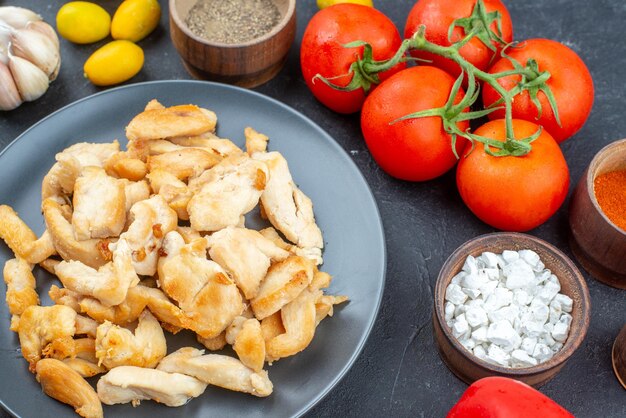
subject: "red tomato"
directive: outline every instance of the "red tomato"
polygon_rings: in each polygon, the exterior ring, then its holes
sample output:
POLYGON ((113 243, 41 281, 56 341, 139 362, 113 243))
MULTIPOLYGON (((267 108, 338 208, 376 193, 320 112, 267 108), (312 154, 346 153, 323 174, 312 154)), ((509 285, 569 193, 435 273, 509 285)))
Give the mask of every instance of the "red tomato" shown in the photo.
MULTIPOLYGON (((487 224, 499 229, 509 231, 527 231, 540 225, 550 218, 562 204, 567 194, 569 182, 569 171, 564 157, 557 143, 545 129, 531 145, 532 149, 527 155, 520 157, 509 156, 503 157, 494 157, 485 153, 482 143, 476 143, 476 147, 469 155, 461 157, 457 169, 457 187, 464 202, 475 215, 487 224)), ((500 141, 505 139, 505 120, 496 120, 486 123, 473 133, 500 141)), ((513 120, 513 128, 517 138, 528 137, 535 133, 541 127, 531 122, 520 120, 513 120)), ((466 155, 470 150, 469 144, 465 151, 466 155)))
MULTIPOLYGON (((404 116, 419 111, 443 106, 447 101, 455 80, 449 74, 435 67, 427 66, 420 66, 403 70, 379 85, 368 97, 363 106, 361 117, 361 128, 370 152, 382 169, 392 176, 400 179, 414 181, 424 181, 438 177, 454 166, 457 160, 452 150, 451 137, 445 131, 440 117, 430 117, 410 119, 391 123, 404 116)), ((464 138, 457 138, 457 153, 462 150, 466 142, 464 138)), ((465 121, 458 125, 461 130, 466 130, 470 125, 465 121)), ((456 104, 462 99, 464 92, 460 91, 456 98, 456 104)))
MULTIPOLYGON (((303 76, 307 85, 317 99, 332 110, 341 113, 353 113, 361 110, 366 94, 362 88, 349 92, 345 92, 333 89, 319 80, 312 80, 318 73, 338 86, 347 86, 352 79, 349 74, 350 65, 363 55, 363 47, 353 48, 343 48, 344 44, 360 40, 369 43, 372 47, 374 60, 385 60, 391 58, 400 46, 402 41, 399 33, 393 22, 382 13, 374 8, 355 4, 344 3, 325 8, 313 16, 304 33, 301 45, 301 64, 303 76)), ((406 63, 401 63, 387 71, 379 74, 381 81, 406 67, 406 63)))
MULTIPOLYGON (((460 18, 465 18, 471 15, 477 2, 476 0, 419 0, 414 6, 409 14, 406 22, 404 34, 405 38, 409 38, 418 30, 421 25, 426 25, 426 40, 442 46, 450 46, 451 42, 448 38, 448 31, 453 22, 460 18)), ((488 69, 495 52, 490 49, 479 39, 475 37, 460 49, 461 55, 479 69, 484 71, 488 69)), ((501 26, 502 32, 501 37, 507 44, 513 40, 513 31, 511 19, 508 11, 500 0, 483 0, 487 12, 499 11, 501 15, 501 26)), ((452 74, 456 79, 460 74, 460 67, 452 61, 433 54, 415 50, 410 53, 415 57, 432 61, 432 65, 440 68, 452 74)), ((465 35, 464 29, 456 26, 452 34, 452 41, 456 42, 462 39, 465 35)), ((497 27, 494 21, 490 27, 497 34, 497 27)), ((500 46, 494 43, 499 54, 500 46)))
MULTIPOLYGON (((523 42, 518 47, 507 50, 507 55, 516 60, 524 67, 528 59, 533 58, 538 62, 539 71, 549 71, 551 75, 546 83, 550 88, 556 100, 561 126, 557 122, 552 109, 546 97, 543 92, 539 92, 538 96, 542 109, 542 115, 538 119, 538 111, 536 107, 531 101, 528 91, 523 92, 514 98, 512 112, 514 118, 536 122, 544 127, 559 143, 572 136, 583 126, 589 115, 593 104, 594 90, 592 78, 585 64, 577 54, 565 45, 555 41, 544 39, 533 39, 523 42)), ((500 95, 490 86, 485 84, 483 92, 483 102, 486 107, 500 99, 500 95)), ((489 69, 490 74, 514 69, 512 64, 507 58, 501 58, 489 69)), ((503 86, 506 90, 510 90, 520 82, 522 76, 510 76, 499 79, 499 84, 503 86)), ((497 111, 489 115, 490 119, 504 118, 504 111, 497 111)))

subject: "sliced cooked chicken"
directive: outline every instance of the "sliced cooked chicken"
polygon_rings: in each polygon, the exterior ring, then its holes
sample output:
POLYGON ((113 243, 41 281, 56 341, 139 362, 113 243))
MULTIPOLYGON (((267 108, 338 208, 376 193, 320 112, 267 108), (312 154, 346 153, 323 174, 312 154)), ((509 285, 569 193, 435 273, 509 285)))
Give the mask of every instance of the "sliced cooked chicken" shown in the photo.
POLYGON ((286 332, 271 339, 267 344, 267 357, 272 361, 297 354, 306 348, 310 343, 314 336, 316 325, 316 308, 315 303, 321 291, 313 293, 308 290, 304 290, 297 298, 285 306, 281 310, 281 319, 286 332))
POLYGON ((196 192, 189 202, 187 209, 190 219, 191 226, 198 231, 216 231, 226 227, 238 225, 242 217, 256 206, 265 186, 268 176, 268 170, 264 163, 251 159, 244 154, 227 158, 197 178, 190 181, 189 185, 191 192, 196 192))
POLYGON ((315 303, 316 315, 316 327, 326 316, 333 317, 334 306, 348 301, 348 296, 320 295, 317 299, 315 303))
POLYGON ((98 268, 104 265, 107 261, 99 247, 100 240, 93 239, 82 241, 76 241, 75 236, 74 229, 69 221, 65 218, 64 214, 65 210, 60 204, 52 199, 46 199, 42 204, 45 221, 56 250, 64 260, 75 260, 93 268, 98 268))
POLYGON ((46 230, 38 240, 34 232, 28 227, 11 207, 6 205, 0 205, 0 239, 4 240, 17 257, 25 260, 29 263, 34 264, 38 263, 55 254, 56 252, 51 236, 46 230))
POLYGON ((103 418, 103 413, 102 406, 97 394, 85 379, 64 362, 54 359, 45 359, 38 362, 36 367, 37 379, 41 384, 44 392, 51 397, 74 408, 76 413, 85 418, 103 418))
POLYGON ((34 306, 39 305, 39 298, 36 289, 36 281, 31 270, 31 265, 22 259, 18 258, 6 261, 3 271, 4 280, 7 286, 6 295, 6 301, 10 312, 12 316, 11 321, 11 330, 17 332, 19 325, 19 316, 30 306, 34 306))
POLYGON ((169 172, 179 179, 184 180, 193 177, 198 176, 206 170, 216 165, 222 158, 218 155, 201 149, 180 147, 172 145, 181 149, 163 153, 159 155, 153 155, 148 158, 148 170, 151 172, 155 170, 161 170, 169 172))
POLYGON ((156 108, 146 110, 134 117, 126 128, 126 135, 129 141, 163 139, 173 137, 198 135, 208 132, 214 131, 217 122, 217 118, 214 112, 192 105, 181 105, 158 109, 156 108))
POLYGON ((55 157, 57 161, 66 157, 73 157, 77 159, 82 168, 92 166, 103 167, 104 163, 115 154, 120 151, 120 147, 119 142, 116 140, 110 143, 77 143, 65 149, 55 157))
POLYGON ((261 198, 265 213, 273 226, 283 233, 287 239, 302 248, 323 248, 323 241, 321 232, 315 221, 312 202, 294 183, 286 160, 280 153, 275 151, 267 153, 255 153, 252 158, 265 162, 268 167, 270 174, 268 182, 261 198))
POLYGON ((244 131, 245 138, 246 144, 246 151, 251 157, 254 153, 261 152, 266 152, 269 139, 266 135, 260 133, 250 127, 246 127, 244 131))
POLYGON ((256 296, 251 302, 251 306, 257 318, 262 319, 278 311, 284 306, 294 300, 312 281, 314 273, 314 263, 309 259, 298 256, 291 256, 285 260, 274 264, 269 269, 267 275, 262 283, 256 296))
POLYGON ((317 265, 321 265, 323 262, 321 249, 316 247, 305 248, 301 248, 296 245, 288 243, 282 239, 277 231, 272 226, 259 231, 264 237, 272 241, 277 246, 285 250, 297 255, 308 258, 314 261, 317 265))
POLYGON ((270 341, 277 336, 285 333, 286 332, 282 322, 281 312, 279 311, 265 318, 261 322, 261 328, 263 337, 265 342, 266 350, 266 360, 271 364, 273 359, 267 358, 267 347, 270 341))
POLYGON ((197 231, 193 229, 190 227, 179 226, 176 230, 183 238, 186 244, 190 244, 193 240, 197 239, 202 238, 201 234, 197 231))
POLYGON ((158 260, 163 238, 167 233, 176 229, 178 220, 176 213, 170 208, 165 200, 161 196, 157 195, 145 200, 137 202, 130 210, 130 218, 132 221, 127 231, 120 236, 120 241, 126 240, 133 252, 132 262, 136 272, 141 275, 151 276, 156 273, 158 260))
POLYGON ((147 164, 139 158, 137 158, 127 151, 123 151, 115 154, 104 163, 104 168, 108 175, 118 178, 125 179, 135 182, 142 180, 147 174, 147 164))
POLYGON ((96 341, 96 356, 100 363, 110 369, 119 366, 132 366, 154 368, 167 352, 166 340, 160 324, 149 311, 145 310, 140 316, 138 324, 133 334, 130 330, 111 323, 107 321, 98 326, 96 341))
POLYGON ((72 222, 77 240, 81 241, 93 238, 106 238, 119 235, 122 231, 126 220, 126 202, 125 187, 123 182, 107 175, 103 168, 97 167, 85 167, 76 181, 73 196, 73 207, 72 222))
POLYGON ((261 282, 266 275, 271 262, 281 261, 289 257, 289 252, 278 247, 271 241, 262 236, 258 231, 242 228, 229 227, 214 233, 208 240, 210 248, 209 252, 211 259, 218 263, 227 271, 244 294, 246 299, 251 299, 256 296, 261 282))
POLYGON ((77 357, 78 358, 67 358, 61 361, 71 368, 84 378, 89 378, 101 374, 106 373, 107 369, 103 366, 99 366, 97 363, 93 362, 77 357))
POLYGON ((146 181, 142 180, 143 181, 124 181, 126 202, 126 210, 127 214, 130 214, 130 210, 135 203, 145 200, 150 198, 150 187, 146 181))
POLYGON ((156 369, 174 373, 183 373, 194 377, 206 383, 235 391, 247 393, 260 397, 269 396, 274 389, 266 371, 257 372, 247 367, 237 359, 223 355, 213 354, 203 355, 204 351, 190 347, 186 347, 178 350, 164 358, 156 369))
POLYGON ((218 264, 206 258, 206 239, 202 238, 194 241, 186 245, 181 235, 174 231, 169 233, 165 238, 163 248, 166 255, 159 260, 158 272, 160 284, 165 293, 175 300, 188 318, 192 321, 191 328, 203 337, 210 338, 219 335, 244 309, 242 298, 237 287, 218 264))
POLYGON ((62 338, 58 338, 49 343, 42 351, 43 357, 52 358, 59 360, 63 360, 67 358, 76 358, 76 357, 96 362, 95 349, 95 338, 81 338, 75 339, 71 337, 64 337, 62 338))
POLYGON ((236 352, 241 362, 248 367, 258 372, 262 371, 266 355, 265 342, 260 322, 254 318, 250 319, 240 316, 228 328, 226 334, 226 341, 233 346, 234 351, 236 352))
POLYGON ((210 351, 217 351, 222 349, 226 346, 225 332, 221 332, 217 337, 208 338, 204 338, 200 335, 196 335, 198 342, 199 342, 210 351))
POLYGON ((90 337, 95 338, 96 336, 97 328, 99 324, 98 322, 91 318, 83 315, 77 315, 76 320, 76 335, 86 335, 90 337))
POLYGON ((156 193, 162 196, 171 208, 176 211, 178 218, 184 220, 188 220, 189 216, 187 212, 187 206, 189 201, 193 195, 185 183, 169 172, 159 169, 149 172, 148 177, 152 190, 156 193))
POLYGON ((54 274, 54 270, 56 267, 60 262, 60 260, 52 258, 48 258, 38 263, 40 267, 44 269, 46 271, 51 274, 54 274))
POLYGON ((220 138, 212 133, 205 133, 200 136, 178 137, 170 138, 169 141, 179 146, 199 148, 214 152, 223 157, 227 157, 233 155, 241 154, 243 151, 228 139, 220 138))
MULTIPOLYGON (((78 293, 73 291, 66 288, 60 288, 56 285, 52 285, 49 290, 48 294, 51 299, 55 304, 67 306, 71 308, 77 312, 81 312, 80 301, 85 297, 78 293)), ((56 269, 56 267, 59 263, 54 265, 56 269)), ((54 270, 52 273, 54 274, 54 270)))
POLYGON ((94 297, 106 306, 113 306, 122 303, 126 298, 129 288, 137 285, 139 280, 132 263, 131 249, 126 240, 120 239, 116 244, 113 254, 113 261, 96 270, 78 261, 63 261, 56 266, 55 272, 65 287, 86 296, 94 297))
POLYGON ((161 370, 131 366, 120 366, 111 370, 105 375, 101 377, 97 384, 97 393, 100 400, 107 405, 126 403, 132 402, 133 406, 137 406, 141 400, 153 400, 171 407, 181 406, 185 404, 192 398, 200 396, 206 388, 207 384, 187 375, 176 373, 169 373, 161 370))
POLYGON ((30 364, 29 370, 33 371, 36 363, 41 359, 42 352, 46 345, 56 339, 66 337, 72 337, 75 333, 75 324, 76 312, 67 306, 58 305, 48 307, 34 306, 30 306, 21 314, 18 331, 22 354, 30 364))

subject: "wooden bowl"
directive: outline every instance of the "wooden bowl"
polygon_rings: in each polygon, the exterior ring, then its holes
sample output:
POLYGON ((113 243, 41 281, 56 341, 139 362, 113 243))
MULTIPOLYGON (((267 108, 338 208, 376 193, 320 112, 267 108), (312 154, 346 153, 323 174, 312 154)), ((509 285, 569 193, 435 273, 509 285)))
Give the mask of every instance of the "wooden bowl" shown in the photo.
POLYGON ((502 376, 516 379, 533 386, 538 387, 554 377, 583 341, 589 325, 590 317, 590 297, 585 280, 573 262, 557 248, 542 240, 526 234, 516 233, 494 233, 477 237, 463 244, 448 257, 439 274, 435 288, 433 318, 434 332, 440 355, 447 366, 455 375, 468 384, 487 376, 502 376), (561 292, 573 299, 572 321, 569 336, 561 350, 549 360, 536 366, 524 368, 508 368, 492 364, 480 359, 464 348, 453 335, 445 320, 444 305, 445 291, 451 280, 461 269, 468 255, 477 256, 486 251, 501 253, 505 250, 516 250, 529 249, 535 251, 540 257, 545 266, 557 276, 561 285, 561 292))
POLYGON ((184 66, 193 77, 227 83, 249 88, 257 86, 268 81, 278 73, 285 63, 289 49, 295 38, 296 24, 295 0, 272 0, 278 8, 281 14, 281 20, 270 32, 262 36, 243 43, 231 44, 212 42, 196 35, 186 26, 185 21, 190 9, 196 4, 197 0, 169 0, 169 6, 171 37, 174 45, 181 56, 184 66))
POLYGON ((621 385, 626 389, 626 325, 624 325, 617 337, 614 343, 612 350, 612 362, 614 371, 617 378, 621 385))
POLYGON ((603 212, 597 201, 594 191, 594 180, 598 175, 615 170, 626 169, 626 138, 612 143, 605 147, 596 154, 580 180, 573 194, 569 208, 570 244, 573 253, 582 266, 595 278, 604 283, 617 288, 626 289, 626 232, 615 225, 603 212))

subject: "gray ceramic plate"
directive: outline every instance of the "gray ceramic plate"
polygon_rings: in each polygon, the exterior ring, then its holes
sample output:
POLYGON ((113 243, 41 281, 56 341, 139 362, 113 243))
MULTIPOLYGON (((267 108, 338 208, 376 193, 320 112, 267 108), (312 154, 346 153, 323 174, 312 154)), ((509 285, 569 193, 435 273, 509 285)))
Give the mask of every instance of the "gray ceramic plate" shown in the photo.
MULTIPOLYGON (((310 120, 283 104, 254 92, 224 85, 190 81, 167 81, 131 85, 97 94, 63 108, 30 128, 6 149, 0 156, 0 203, 12 205, 37 234, 43 233, 44 225, 40 210, 40 186, 42 178, 53 163, 55 154, 76 141, 105 142, 117 138, 124 142, 124 127, 153 97, 168 105, 192 103, 214 110, 218 116, 218 134, 243 146, 243 128, 250 126, 270 136, 270 149, 280 151, 287 158, 295 181, 313 201, 316 217, 325 237, 324 270, 335 276, 330 293, 348 295, 352 301, 336 311, 335 316, 322 322, 311 345, 299 355, 279 361, 268 369, 275 393, 264 399, 209 387, 202 396, 179 408, 170 408, 145 400, 138 409, 125 404, 105 408, 105 415, 131 417, 269 416, 274 417, 302 415, 333 388, 354 362, 362 349, 373 324, 382 298, 386 260, 383 230, 376 204, 366 182, 351 159, 333 139, 310 120)), ((5 304, 0 302, 0 404, 18 417, 48 417, 75 416, 70 408, 44 395, 20 354, 17 335, 9 331, 9 314, 5 304)), ((53 281, 49 275, 37 267, 35 271, 43 304, 50 304, 47 292, 53 281)), ((168 351, 186 345, 197 345, 192 335, 183 332, 175 336, 168 335, 168 351)), ((0 267, 12 254, 4 243, 0 243, 0 267)), ((5 300, 5 286, 0 285, 0 300, 5 300)))

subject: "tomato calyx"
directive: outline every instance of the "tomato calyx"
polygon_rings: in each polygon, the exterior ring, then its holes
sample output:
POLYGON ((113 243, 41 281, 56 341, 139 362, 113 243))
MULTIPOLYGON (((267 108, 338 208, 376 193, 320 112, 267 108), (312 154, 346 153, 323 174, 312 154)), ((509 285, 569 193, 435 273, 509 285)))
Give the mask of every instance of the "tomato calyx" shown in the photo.
POLYGON ((348 73, 341 75, 327 78, 318 73, 312 78, 313 84, 318 79, 335 90, 347 92, 363 89, 366 95, 371 89, 373 85, 381 84, 379 73, 389 70, 399 63, 416 59, 405 56, 408 44, 403 43, 391 59, 378 61, 374 59, 372 46, 366 42, 358 40, 347 44, 341 45, 345 48, 354 48, 363 47, 363 53, 361 58, 357 53, 354 62, 350 65, 348 73), (344 86, 337 85, 331 81, 352 75, 349 83, 344 86))
POLYGON ((478 38, 486 47, 495 52, 497 48, 494 43, 504 46, 506 43, 502 38, 502 15, 498 10, 488 13, 484 4, 483 0, 478 0, 470 16, 463 18, 456 19, 450 26, 448 30, 448 40, 453 43, 453 32, 456 27, 461 27, 466 35, 472 33, 474 37, 478 38), (491 27, 494 22, 496 23, 496 31, 492 30, 491 27))

